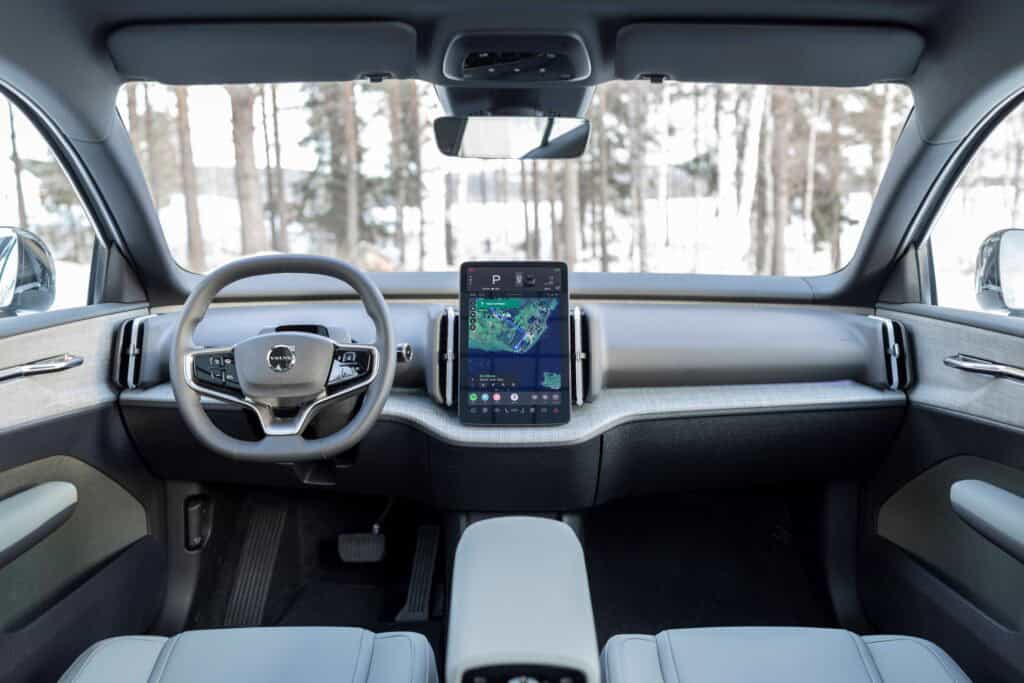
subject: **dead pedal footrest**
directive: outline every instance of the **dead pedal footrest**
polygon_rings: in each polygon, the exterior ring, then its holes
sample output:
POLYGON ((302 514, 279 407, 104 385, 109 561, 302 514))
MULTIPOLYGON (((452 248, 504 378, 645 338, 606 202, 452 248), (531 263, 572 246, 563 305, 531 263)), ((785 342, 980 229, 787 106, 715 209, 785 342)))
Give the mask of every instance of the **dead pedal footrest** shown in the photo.
POLYGON ((254 505, 250 513, 240 558, 224 619, 224 626, 260 626, 262 620, 285 523, 287 510, 285 505, 262 505, 254 505))

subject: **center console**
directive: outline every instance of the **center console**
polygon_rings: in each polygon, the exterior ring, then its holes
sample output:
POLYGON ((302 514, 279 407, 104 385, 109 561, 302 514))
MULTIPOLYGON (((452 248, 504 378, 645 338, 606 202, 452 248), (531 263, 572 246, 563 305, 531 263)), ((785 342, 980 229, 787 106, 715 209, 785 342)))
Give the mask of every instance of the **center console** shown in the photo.
POLYGON ((446 683, 600 683, 598 646, 583 549, 572 528, 557 520, 529 517, 499 517, 474 523, 466 529, 455 553, 447 647, 446 683))

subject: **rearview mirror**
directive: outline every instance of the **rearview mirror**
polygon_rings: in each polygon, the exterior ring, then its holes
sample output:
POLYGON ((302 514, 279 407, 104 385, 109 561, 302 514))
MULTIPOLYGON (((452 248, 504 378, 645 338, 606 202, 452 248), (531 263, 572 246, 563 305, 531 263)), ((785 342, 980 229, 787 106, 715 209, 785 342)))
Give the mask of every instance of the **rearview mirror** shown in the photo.
POLYGON ((977 300, 982 309, 1017 314, 1024 312, 1024 229, 1008 229, 993 234, 986 238, 979 249, 977 260, 975 279, 977 300))
POLYGON ((434 121, 435 135, 440 152, 448 156, 467 158, 494 159, 560 159, 577 158, 584 153, 591 128, 588 120, 580 118, 523 116, 473 116, 469 117, 441 117, 434 121))
POLYGON ((55 293, 55 272, 53 258, 45 243, 35 235, 25 230, 0 226, 0 317, 11 316, 23 311, 46 311, 53 304, 55 293))

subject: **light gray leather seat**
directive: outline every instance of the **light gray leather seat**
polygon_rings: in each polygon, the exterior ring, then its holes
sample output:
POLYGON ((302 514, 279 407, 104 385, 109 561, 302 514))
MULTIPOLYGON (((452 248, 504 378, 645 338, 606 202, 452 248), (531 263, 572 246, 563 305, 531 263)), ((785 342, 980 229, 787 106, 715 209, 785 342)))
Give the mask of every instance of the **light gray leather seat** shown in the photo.
POLYGON ((657 635, 618 635, 609 640, 602 655, 603 683, 970 683, 969 678, 943 650, 929 641, 905 636, 880 636, 860 637, 846 630, 799 628, 702 628, 665 631, 657 635))
POLYGON ((326 683, 331 680, 352 683, 437 683, 437 671, 432 648, 422 635, 414 633, 389 633, 376 635, 360 628, 304 628, 254 628, 190 631, 171 638, 140 636, 117 637, 98 642, 83 653, 61 679, 60 683, 228 683, 236 681, 247 683, 326 683))

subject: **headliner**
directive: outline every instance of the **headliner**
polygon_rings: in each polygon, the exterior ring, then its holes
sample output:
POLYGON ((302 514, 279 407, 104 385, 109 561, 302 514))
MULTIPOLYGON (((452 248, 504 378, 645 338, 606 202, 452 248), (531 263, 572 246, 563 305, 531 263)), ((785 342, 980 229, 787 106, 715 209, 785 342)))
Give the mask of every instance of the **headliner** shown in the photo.
MULTIPOLYGON (((124 79, 112 62, 106 41, 112 31, 125 25, 206 21, 397 20, 411 24, 418 33, 417 74, 422 79, 439 82, 441 55, 451 37, 460 31, 487 29, 536 29, 575 30, 585 39, 591 52, 597 81, 610 78, 615 34, 625 24, 642 21, 691 21, 729 23, 811 23, 876 25, 910 28, 924 36, 925 52, 909 83, 914 90, 921 135, 931 143, 960 139, 988 109, 1015 90, 1024 49, 1016 28, 1024 24, 1024 3, 989 0, 777 0, 770 2, 751 0, 648 0, 613 2, 529 0, 493 2, 482 8, 479 0, 447 0, 439 3, 420 0, 294 0, 285 4, 277 0, 54 0, 45 3, 27 1, 5 7, 5 20, 0 27, 0 77, 41 105, 70 137, 82 142, 103 139, 113 121, 115 91, 124 79)), ((273 60, 273 49, 267 49, 267 60, 273 60)))

